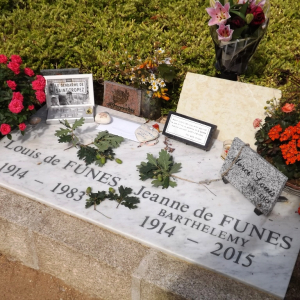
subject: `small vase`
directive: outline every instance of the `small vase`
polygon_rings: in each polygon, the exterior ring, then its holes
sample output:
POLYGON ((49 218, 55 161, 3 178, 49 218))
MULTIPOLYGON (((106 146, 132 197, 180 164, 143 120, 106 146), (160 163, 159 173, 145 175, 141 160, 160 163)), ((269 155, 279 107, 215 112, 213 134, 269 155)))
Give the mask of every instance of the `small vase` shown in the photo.
POLYGON ((156 97, 152 98, 152 93, 146 90, 142 90, 141 93, 141 116, 147 119, 154 120, 158 119, 161 115, 161 99, 156 97))

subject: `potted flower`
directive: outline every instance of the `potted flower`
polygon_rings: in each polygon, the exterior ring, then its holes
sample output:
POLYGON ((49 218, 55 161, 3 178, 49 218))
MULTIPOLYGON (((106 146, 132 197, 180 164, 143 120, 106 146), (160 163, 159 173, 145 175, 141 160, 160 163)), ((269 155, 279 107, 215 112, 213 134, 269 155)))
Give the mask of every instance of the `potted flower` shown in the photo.
POLYGON ((170 57, 166 57, 164 49, 159 48, 154 51, 154 56, 146 58, 145 60, 138 58, 135 60, 131 58, 131 64, 134 65, 130 68, 129 75, 132 85, 142 90, 141 116, 150 119, 158 119, 161 115, 161 100, 167 101, 170 99, 167 93, 168 89, 166 83, 172 82, 175 76, 175 68, 172 64, 172 60, 170 57))
POLYGON ((210 32, 215 46, 216 58, 216 69, 222 73, 220 77, 235 80, 237 76, 245 72, 249 61, 253 55, 268 26, 270 5, 268 0, 263 0, 259 1, 253 0, 210 0, 210 7, 205 10, 211 17, 208 23, 210 27, 210 32))
POLYGON ((273 99, 267 102, 268 106, 265 107, 267 115, 263 124, 261 119, 256 119, 253 124, 254 128, 259 128, 255 135, 257 148, 257 152, 272 164, 279 170, 289 178, 287 185, 290 188, 300 195, 300 78, 295 75, 291 75, 290 78, 292 84, 280 101, 273 99))
POLYGON ((22 134, 24 134, 26 127, 25 121, 35 112, 35 104, 40 104, 44 102, 46 98, 44 92, 45 82, 44 76, 38 75, 34 78, 35 74, 30 68, 21 68, 22 60, 20 56, 12 54, 9 60, 5 55, 1 54, 0 57, 0 138, 5 135, 11 140, 11 131, 14 127, 18 127, 22 134))

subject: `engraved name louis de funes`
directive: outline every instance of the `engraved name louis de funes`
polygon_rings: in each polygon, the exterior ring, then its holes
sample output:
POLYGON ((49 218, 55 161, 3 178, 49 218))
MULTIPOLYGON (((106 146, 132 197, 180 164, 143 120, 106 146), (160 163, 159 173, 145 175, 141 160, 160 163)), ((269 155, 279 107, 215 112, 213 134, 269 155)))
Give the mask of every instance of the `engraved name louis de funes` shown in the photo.
POLYGON ((230 166, 230 169, 225 178, 249 200, 255 205, 257 209, 267 216, 272 211, 277 200, 280 195, 287 180, 287 177, 280 172, 270 164, 243 142, 239 139, 235 138, 224 163, 221 170, 221 173, 225 172, 230 166), (244 146, 244 147, 240 153, 240 149, 244 146))
POLYGON ((47 93, 50 98, 51 107, 52 106, 75 105, 89 104, 89 97, 88 78, 75 78, 73 79, 67 79, 47 80, 47 93))

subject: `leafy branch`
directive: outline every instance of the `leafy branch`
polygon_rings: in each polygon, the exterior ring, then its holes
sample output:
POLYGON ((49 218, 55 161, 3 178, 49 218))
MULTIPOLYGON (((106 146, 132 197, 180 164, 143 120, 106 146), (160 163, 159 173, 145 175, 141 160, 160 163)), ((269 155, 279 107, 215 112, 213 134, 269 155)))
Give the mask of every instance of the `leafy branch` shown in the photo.
POLYGON ((162 149, 159 153, 159 157, 157 159, 151 154, 147 153, 147 162, 141 162, 141 164, 137 166, 140 174, 140 180, 144 181, 150 178, 155 180, 151 182, 154 187, 162 186, 163 189, 169 187, 169 186, 173 187, 177 186, 176 182, 170 180, 171 174, 179 172, 181 168, 181 163, 174 163, 173 158, 167 151, 162 149))
POLYGON ((129 196, 132 192, 132 189, 127 187, 120 186, 118 189, 119 193, 119 195, 113 188, 109 188, 109 192, 107 193, 104 191, 99 191, 96 193, 92 193, 92 189, 89 187, 87 188, 86 193, 90 198, 86 200, 86 203, 85 208, 90 208, 88 207, 94 206, 94 210, 96 210, 105 216, 104 214, 97 210, 95 206, 102 204, 101 203, 107 199, 112 200, 110 201, 115 201, 118 203, 116 208, 118 208, 120 204, 130 209, 134 209, 138 207, 137 206, 136 204, 140 203, 139 197, 129 196))
MULTIPOLYGON (((86 145, 80 143, 78 138, 75 134, 76 129, 84 124, 84 118, 75 121, 72 127, 67 120, 61 121, 59 122, 66 127, 62 128, 56 131, 55 136, 59 137, 58 142, 61 143, 71 143, 73 147, 79 148, 77 154, 78 158, 84 160, 87 165, 88 165, 94 162, 97 165, 101 167, 106 163, 107 159, 114 160, 115 154, 112 149, 119 147, 121 142, 123 142, 123 137, 111 134, 107 131, 103 131, 98 133, 94 141, 86 145)), ((118 163, 123 163, 120 159, 116 158, 115 161, 118 163)))

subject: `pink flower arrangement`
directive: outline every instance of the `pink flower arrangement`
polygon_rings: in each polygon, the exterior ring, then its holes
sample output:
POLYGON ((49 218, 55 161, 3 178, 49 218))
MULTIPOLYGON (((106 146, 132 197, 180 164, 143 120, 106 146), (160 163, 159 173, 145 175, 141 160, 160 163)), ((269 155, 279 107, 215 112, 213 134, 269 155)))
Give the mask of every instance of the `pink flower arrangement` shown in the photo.
POLYGON ((46 82, 43 76, 37 75, 34 79, 35 73, 30 67, 22 68, 22 58, 18 55, 12 55, 9 59, 4 54, 0 54, 0 90, 6 93, 8 100, 0 101, 0 111, 4 113, 0 123, 0 136, 5 135, 11 140, 11 131, 13 127, 18 128, 24 135, 26 128, 26 124, 23 122, 33 113, 35 108, 34 104, 40 104, 45 102, 46 98, 44 90, 46 82))
POLYGON ((253 126, 255 130, 257 128, 260 127, 262 120, 262 119, 256 118, 253 122, 253 126))
POLYGON ((27 128, 26 127, 25 123, 21 123, 20 125, 19 123, 19 128, 22 132, 23 131, 27 128))
POLYGON ((16 81, 9 80, 7 81, 6 81, 9 88, 13 90, 15 90, 17 86, 15 82, 16 81))
POLYGON ((295 105, 293 104, 286 103, 281 109, 283 112, 288 113, 289 113, 295 110, 295 105))
POLYGON ((218 40, 225 42, 235 39, 242 38, 246 36, 250 36, 261 26, 266 23, 267 19, 263 10, 267 0, 263 0, 256 4, 256 0, 243 0, 235 1, 221 0, 217 1, 213 0, 210 0, 211 7, 206 8, 207 13, 209 14, 211 18, 208 23, 209 26, 220 26, 216 29, 218 36, 218 40))
POLYGON ((6 135, 10 133, 11 129, 10 125, 3 123, 5 124, 1 124, 0 127, 0 131, 2 135, 6 135))
POLYGON ((12 113, 17 114, 21 112, 24 107, 22 103, 22 101, 18 100, 13 100, 9 103, 8 107, 9 109, 12 113))
POLYGON ((35 75, 34 74, 33 70, 32 70, 29 68, 25 68, 24 71, 25 74, 31 77, 35 75))

